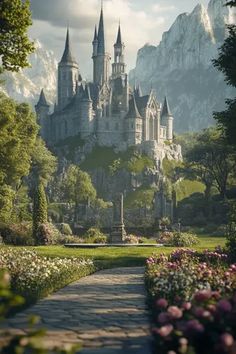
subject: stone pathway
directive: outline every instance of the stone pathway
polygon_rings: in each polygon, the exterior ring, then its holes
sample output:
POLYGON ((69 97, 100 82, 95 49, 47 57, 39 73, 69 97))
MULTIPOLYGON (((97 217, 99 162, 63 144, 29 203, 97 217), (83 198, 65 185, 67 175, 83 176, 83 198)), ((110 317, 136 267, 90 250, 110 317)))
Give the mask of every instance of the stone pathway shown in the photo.
POLYGON ((26 318, 32 313, 41 317, 41 321, 39 325, 47 330, 47 343, 77 343, 83 341, 83 347, 82 354, 150 354, 151 352, 150 346, 151 340, 148 313, 145 303, 145 291, 143 281, 144 268, 116 268, 118 269, 104 270, 84 278, 62 289, 53 295, 40 301, 34 306, 13 318, 7 322, 7 327, 14 331, 19 332, 27 330, 27 323, 26 318))

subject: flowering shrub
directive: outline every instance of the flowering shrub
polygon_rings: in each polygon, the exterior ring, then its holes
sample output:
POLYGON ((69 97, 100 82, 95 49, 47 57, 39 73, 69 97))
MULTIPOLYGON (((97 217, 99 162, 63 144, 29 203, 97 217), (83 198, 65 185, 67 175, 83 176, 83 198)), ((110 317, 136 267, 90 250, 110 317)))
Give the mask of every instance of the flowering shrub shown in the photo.
POLYGON ((0 227, 0 234, 3 238, 3 242, 8 245, 23 246, 27 246, 32 245, 34 244, 34 240, 32 236, 32 223, 28 222, 20 222, 22 223, 12 224, 11 225, 5 224, 1 224, 0 227))
POLYGON ((191 233, 175 232, 174 232, 165 231, 161 233, 160 237, 161 238, 157 241, 164 244, 168 246, 179 247, 189 247, 195 245, 199 243, 199 240, 197 236, 191 233))
POLYGON ((232 265, 227 267, 225 263, 226 255, 222 254, 216 256, 217 252, 213 252, 205 251, 202 255, 193 250, 177 250, 169 256, 161 255, 157 257, 150 257, 147 261, 147 271, 146 273, 149 290, 153 296, 157 296, 164 297, 170 301, 175 302, 179 299, 187 301, 190 301, 195 291, 204 289, 219 290, 223 293, 228 294, 235 288, 236 290, 236 266, 232 265), (220 267, 215 265, 221 263, 214 263, 217 260, 222 263, 220 267), (211 259, 213 259, 213 263, 211 265, 211 259))
POLYGON ((125 243, 128 244, 138 244, 139 242, 139 237, 138 237, 134 235, 130 234, 131 235, 127 235, 124 240, 125 243))
POLYGON ((6 269, 9 271, 11 278, 11 285, 13 290, 19 294, 23 295, 27 295, 27 301, 33 301, 50 293, 81 277, 89 274, 95 270, 92 260, 87 260, 75 258, 68 259, 40 257, 36 252, 24 249, 25 250, 7 249, 0 249, 0 269, 6 269))
POLYGON ((156 325, 153 329, 153 333, 156 340, 155 353, 172 353, 211 354, 235 353, 236 339, 236 294, 228 298, 222 298, 219 292, 213 292, 209 290, 203 290, 195 293, 191 302, 183 302, 178 306, 169 304, 166 299, 158 299, 155 304, 154 308, 156 320, 156 325))
POLYGON ((192 250, 184 249, 180 249, 167 256, 163 255, 150 257, 147 261, 146 278, 146 282, 153 305, 153 316, 155 323, 153 331, 156 340, 155 347, 156 353, 170 354, 185 353, 189 354, 228 353, 234 353, 233 348, 236 344, 236 264, 227 265, 227 256, 219 249, 214 252, 208 251, 201 253, 192 250))
POLYGON ((39 245, 49 245, 56 244, 58 239, 60 235, 60 233, 53 224, 47 223, 43 223, 45 224, 39 224, 36 231, 35 232, 36 244, 39 245))

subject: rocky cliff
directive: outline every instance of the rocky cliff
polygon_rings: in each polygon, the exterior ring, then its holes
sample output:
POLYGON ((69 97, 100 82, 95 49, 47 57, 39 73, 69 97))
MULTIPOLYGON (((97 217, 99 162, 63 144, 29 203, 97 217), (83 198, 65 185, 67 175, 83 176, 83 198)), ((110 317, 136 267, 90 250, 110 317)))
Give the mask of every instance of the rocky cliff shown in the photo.
POLYGON ((158 46, 146 45, 139 50, 135 69, 130 72, 130 79, 131 83, 140 83, 145 94, 152 87, 156 90, 157 96, 160 100, 163 100, 164 95, 168 95, 171 106, 175 119, 175 129, 180 132, 198 130, 213 124, 212 112, 224 108, 224 99, 233 95, 233 90, 225 85, 223 76, 212 66, 212 59, 217 57, 218 48, 221 46, 227 33, 227 24, 231 24, 235 22, 236 17, 233 10, 224 6, 225 0, 211 0, 207 8, 200 4, 195 7, 192 13, 184 13, 178 16, 176 20, 168 31, 164 33, 161 41, 158 46))
POLYGON ((47 51, 39 41, 35 41, 35 46, 36 50, 31 56, 30 54, 29 60, 31 67, 20 71, 19 73, 14 73, 8 72, 1 76, 1 80, 5 81, 1 83, 0 90, 9 96, 18 101, 23 102, 27 102, 34 105, 37 102, 39 95, 41 89, 44 88, 48 100, 52 105, 55 101, 56 94, 57 76, 57 62, 55 57, 52 51, 47 51))

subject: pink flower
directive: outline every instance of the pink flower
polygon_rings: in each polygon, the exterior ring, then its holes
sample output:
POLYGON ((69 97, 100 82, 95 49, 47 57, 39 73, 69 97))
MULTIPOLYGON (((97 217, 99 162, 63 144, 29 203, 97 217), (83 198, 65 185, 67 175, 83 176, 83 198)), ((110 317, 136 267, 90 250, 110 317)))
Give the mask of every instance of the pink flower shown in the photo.
POLYGON ((194 299, 199 302, 203 302, 210 299, 212 294, 211 295, 211 291, 207 290, 201 290, 203 291, 198 291, 196 294, 195 292, 194 299))
POLYGON ((187 323, 187 330, 191 332, 196 332, 200 333, 204 332, 204 326, 197 320, 189 320, 187 323))
POLYGON ((168 304, 167 300, 163 298, 161 299, 160 299, 156 301, 156 305, 160 308, 167 308, 168 304))
POLYGON ((157 328, 155 332, 161 336, 162 337, 166 337, 170 335, 174 328, 171 324, 167 324, 169 325, 162 326, 162 327, 158 329, 157 328))
POLYGON ((223 333, 225 334, 222 334, 220 338, 221 340, 222 345, 227 348, 232 346, 234 342, 234 339, 232 335, 228 333, 223 333))
POLYGON ((184 302, 182 306, 183 310, 190 310, 192 306, 190 302, 186 302, 185 304, 184 302))
POLYGON ((212 313, 210 314, 215 314, 216 312, 216 306, 212 304, 208 304, 210 305, 207 305, 207 309, 212 313))
POLYGON ((175 306, 170 306, 167 311, 168 311, 168 312, 170 315, 172 319, 179 319, 183 316, 183 312, 179 307, 175 306))
POLYGON ((164 313, 160 313, 158 317, 158 322, 162 324, 165 324, 169 322, 171 318, 170 319, 170 315, 166 312, 162 312, 164 313))
POLYGON ((217 306, 217 308, 221 311, 226 312, 230 312, 232 311, 232 307, 231 303, 227 300, 221 299, 223 300, 220 300, 217 306))

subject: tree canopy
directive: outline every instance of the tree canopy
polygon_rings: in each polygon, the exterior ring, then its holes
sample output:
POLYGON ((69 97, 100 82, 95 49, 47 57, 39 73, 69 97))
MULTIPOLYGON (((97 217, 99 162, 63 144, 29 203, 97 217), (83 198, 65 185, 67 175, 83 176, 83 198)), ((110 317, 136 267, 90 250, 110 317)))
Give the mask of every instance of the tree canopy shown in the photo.
MULTIPOLYGON (((229 25, 228 28, 229 34, 226 39, 219 52, 219 57, 213 61, 214 66, 225 75, 225 80, 227 84, 236 87, 236 25, 229 25)), ((236 147, 236 99, 227 99, 226 102, 227 107, 225 111, 219 112, 214 113, 214 117, 218 122, 226 137, 229 143, 236 147)), ((227 2, 227 6, 236 6, 236 0, 227 2)))
POLYGON ((10 71, 19 71, 20 68, 28 67, 28 54, 32 53, 34 49, 33 43, 29 40, 27 32, 30 25, 32 24, 30 8, 30 0, 21 1, 23 0, 0 0, 0 56, 2 61, 2 65, 3 69, 10 71))

